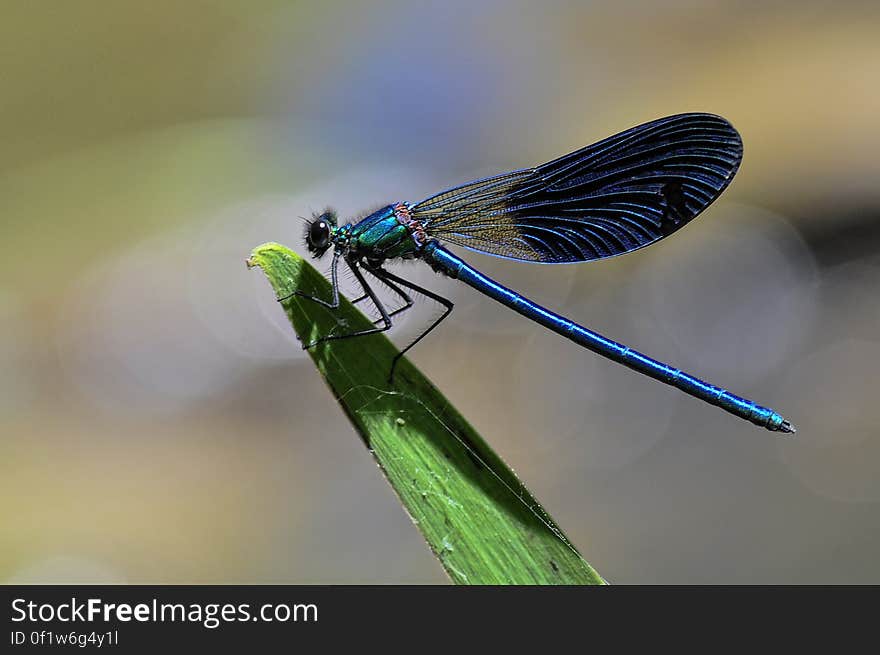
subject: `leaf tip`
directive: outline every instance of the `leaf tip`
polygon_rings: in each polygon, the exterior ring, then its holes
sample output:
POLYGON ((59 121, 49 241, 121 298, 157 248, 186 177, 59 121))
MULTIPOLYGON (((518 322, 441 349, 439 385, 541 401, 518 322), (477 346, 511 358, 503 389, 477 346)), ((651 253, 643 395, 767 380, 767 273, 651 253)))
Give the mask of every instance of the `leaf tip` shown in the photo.
POLYGON ((259 267, 268 272, 273 262, 282 261, 286 261, 292 264, 297 264, 302 260, 295 252, 284 246, 275 242, 268 242, 254 248, 245 262, 248 269, 259 267))

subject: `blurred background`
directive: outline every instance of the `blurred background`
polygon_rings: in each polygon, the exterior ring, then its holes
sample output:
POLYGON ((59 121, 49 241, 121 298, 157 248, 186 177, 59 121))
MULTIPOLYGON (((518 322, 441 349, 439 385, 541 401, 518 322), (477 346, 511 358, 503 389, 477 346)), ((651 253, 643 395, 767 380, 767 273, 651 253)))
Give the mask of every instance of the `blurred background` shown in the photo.
MULTIPOLYGON (((253 583, 447 583, 447 579, 297 343, 261 272, 245 270, 244 260, 254 246, 273 239, 301 250, 301 218, 330 204, 347 217, 395 200, 415 201, 468 179, 542 162, 636 124, 674 113, 705 110, 730 118, 746 142, 744 163, 732 186, 709 211, 673 238, 630 256, 581 266, 532 267, 465 252, 466 259, 507 285, 604 334, 780 411, 800 428, 795 439, 773 435, 573 346, 468 289, 412 264, 403 273, 456 301, 455 314, 411 356, 517 472, 602 576, 616 583, 880 583, 880 402, 880 185, 880 7, 874 2, 439 2, 305 3, 190 0, 186 2, 3 3, 0 25, 0 243, 0 580, 7 582, 253 583)), ((425 301, 392 335, 403 344, 438 311, 425 301)))

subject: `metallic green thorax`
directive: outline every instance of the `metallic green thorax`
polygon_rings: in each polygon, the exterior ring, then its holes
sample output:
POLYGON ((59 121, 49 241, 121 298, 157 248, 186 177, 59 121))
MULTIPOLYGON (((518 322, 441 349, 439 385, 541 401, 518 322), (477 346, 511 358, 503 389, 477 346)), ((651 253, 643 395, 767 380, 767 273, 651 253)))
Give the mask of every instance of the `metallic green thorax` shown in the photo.
POLYGON ((401 223, 396 206, 387 206, 368 216, 353 225, 347 225, 339 227, 333 237, 338 241, 347 242, 348 250, 351 255, 364 258, 372 262, 380 262, 387 259, 402 258, 410 259, 417 255, 419 247, 412 235, 411 228, 401 223))

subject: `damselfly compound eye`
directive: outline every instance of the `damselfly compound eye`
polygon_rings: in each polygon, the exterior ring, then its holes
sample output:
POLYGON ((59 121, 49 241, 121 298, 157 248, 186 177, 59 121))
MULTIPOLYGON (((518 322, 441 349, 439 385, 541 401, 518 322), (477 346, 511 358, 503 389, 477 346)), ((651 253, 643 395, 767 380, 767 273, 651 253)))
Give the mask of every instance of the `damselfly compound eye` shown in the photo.
POLYGON ((309 246, 317 250, 325 249, 329 245, 330 239, 330 227, 326 221, 322 220, 317 220, 311 224, 308 235, 309 246))

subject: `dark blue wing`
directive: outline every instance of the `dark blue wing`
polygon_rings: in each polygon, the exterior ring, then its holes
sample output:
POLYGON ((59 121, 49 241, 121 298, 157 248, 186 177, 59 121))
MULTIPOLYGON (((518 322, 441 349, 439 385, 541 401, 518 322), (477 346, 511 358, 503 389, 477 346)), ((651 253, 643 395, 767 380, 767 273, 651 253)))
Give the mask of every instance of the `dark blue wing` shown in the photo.
POLYGON ((433 238, 508 258, 549 263, 580 262, 619 255, 652 244, 687 224, 717 198, 734 176, 742 156, 742 143, 738 132, 723 118, 708 114, 679 114, 643 124, 540 166, 467 183, 412 205, 411 212, 433 238))

